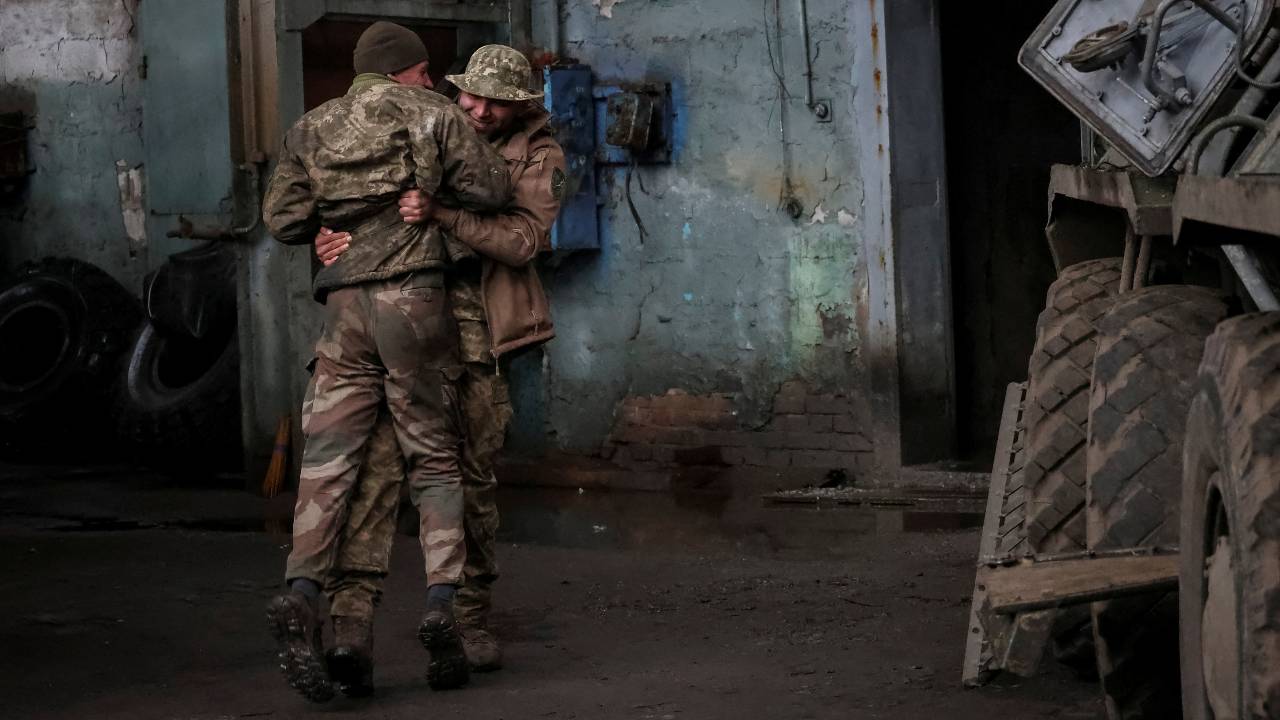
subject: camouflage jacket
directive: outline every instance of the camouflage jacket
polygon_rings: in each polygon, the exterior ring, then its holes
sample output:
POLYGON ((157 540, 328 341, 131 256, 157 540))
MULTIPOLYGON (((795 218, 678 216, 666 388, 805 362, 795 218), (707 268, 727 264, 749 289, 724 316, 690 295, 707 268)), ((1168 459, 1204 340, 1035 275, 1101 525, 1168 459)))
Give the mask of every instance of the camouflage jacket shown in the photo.
POLYGON ((352 233, 351 248, 333 264, 320 270, 314 280, 315 295, 322 299, 327 289, 398 276, 448 263, 439 224, 412 225, 402 222, 397 210, 399 193, 414 186, 470 210, 497 211, 508 205, 511 184, 504 161, 468 125, 462 112, 441 95, 425 89, 398 84, 384 76, 359 75, 347 93, 308 112, 288 131, 263 202, 263 220, 276 239, 288 244, 310 244, 321 226, 352 233))
POLYGON ((481 214, 462 209, 441 208, 437 213, 438 223, 467 248, 449 244, 455 260, 473 251, 482 257, 480 273, 460 272, 451 278, 449 294, 459 323, 463 359, 472 362, 487 362, 518 349, 538 344, 555 337, 548 300, 533 262, 541 250, 550 250, 550 230, 557 217, 565 187, 565 155, 548 128, 549 114, 539 108, 519 121, 515 131, 494 143, 507 162, 515 194, 510 207, 499 213, 481 214))

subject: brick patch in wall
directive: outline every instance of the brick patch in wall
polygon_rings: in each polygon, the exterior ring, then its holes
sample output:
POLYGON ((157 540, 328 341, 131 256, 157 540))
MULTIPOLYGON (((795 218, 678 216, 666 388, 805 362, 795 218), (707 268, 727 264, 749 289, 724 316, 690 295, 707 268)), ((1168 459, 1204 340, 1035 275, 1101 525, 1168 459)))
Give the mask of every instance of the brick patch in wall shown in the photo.
POLYGON ((863 431, 866 416, 856 398, 837 393, 811 392, 803 382, 793 381, 782 384, 772 402, 772 417, 760 428, 744 428, 739 421, 731 394, 693 395, 677 388, 657 396, 632 396, 623 400, 619 408, 618 420, 602 453, 618 466, 649 471, 671 466, 839 469, 860 473, 870 469, 872 445, 863 431))

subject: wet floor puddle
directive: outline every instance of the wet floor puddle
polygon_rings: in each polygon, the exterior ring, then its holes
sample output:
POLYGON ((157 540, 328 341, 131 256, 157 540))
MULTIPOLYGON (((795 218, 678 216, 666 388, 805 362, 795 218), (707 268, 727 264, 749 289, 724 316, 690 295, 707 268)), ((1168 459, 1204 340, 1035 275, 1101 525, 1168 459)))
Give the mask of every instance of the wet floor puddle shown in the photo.
MULTIPOLYGON (((983 519, 979 505, 972 498, 919 500, 880 498, 856 505, 773 503, 754 496, 734 497, 719 495, 506 487, 498 493, 502 518, 498 537, 502 542, 580 548, 695 550, 723 549, 754 554, 774 554, 795 549, 819 556, 838 556, 854 552, 862 539, 907 533, 952 532, 980 527, 983 519)), ((150 520, 110 517, 28 516, 41 530, 64 533, 101 533, 164 530, 225 533, 288 533, 291 527, 288 519, 241 518, 150 520)), ((417 523, 401 518, 400 531, 412 533, 417 523)))

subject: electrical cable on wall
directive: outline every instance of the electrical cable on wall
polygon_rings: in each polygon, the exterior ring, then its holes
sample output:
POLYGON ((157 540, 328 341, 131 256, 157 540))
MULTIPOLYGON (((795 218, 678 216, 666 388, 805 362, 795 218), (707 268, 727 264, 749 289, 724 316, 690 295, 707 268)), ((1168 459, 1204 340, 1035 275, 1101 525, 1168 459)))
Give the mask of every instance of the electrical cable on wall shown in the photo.
MULTIPOLYGON (((625 196, 632 218, 635 223, 639 233, 639 241, 642 246, 647 239, 648 235, 647 230, 632 199, 631 188, 632 176, 638 168, 638 162, 633 158, 627 170, 625 181, 625 196)), ((648 195, 648 191, 644 188, 642 176, 637 176, 641 191, 648 195)))

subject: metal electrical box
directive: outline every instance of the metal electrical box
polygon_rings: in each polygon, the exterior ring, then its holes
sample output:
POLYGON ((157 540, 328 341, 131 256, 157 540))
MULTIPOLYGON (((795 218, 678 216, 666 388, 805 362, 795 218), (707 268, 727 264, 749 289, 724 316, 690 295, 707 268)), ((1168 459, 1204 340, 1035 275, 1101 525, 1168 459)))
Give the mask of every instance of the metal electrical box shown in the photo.
POLYGON ((576 65, 551 66, 544 70, 544 103, 551 115, 557 139, 566 154, 567 180, 560 216, 552 232, 552 247, 557 250, 599 249, 599 196, 597 178, 605 167, 671 163, 673 154, 674 114, 670 84, 663 82, 594 85, 590 66, 576 65))
POLYGON ((544 69, 544 105, 551 114, 557 140, 565 153, 566 180, 560 214, 552 230, 551 242, 554 250, 599 249, 599 242, 595 163, 595 109, 592 94, 592 73, 589 67, 581 65, 551 67, 544 69))
POLYGON ((1060 0, 1022 48, 1018 61, 1040 83, 1141 170, 1155 177, 1171 167, 1236 70, 1237 46, 1243 41, 1248 47, 1257 37, 1269 2, 1255 0, 1060 0))

